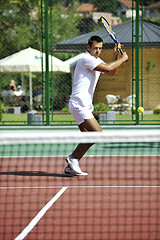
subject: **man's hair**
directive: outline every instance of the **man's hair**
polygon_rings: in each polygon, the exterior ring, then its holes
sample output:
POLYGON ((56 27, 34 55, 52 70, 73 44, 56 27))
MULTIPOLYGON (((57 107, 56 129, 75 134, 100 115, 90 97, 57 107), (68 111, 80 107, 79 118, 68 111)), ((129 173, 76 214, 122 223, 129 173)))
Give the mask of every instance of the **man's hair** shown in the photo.
POLYGON ((88 40, 88 45, 91 47, 94 41, 98 42, 98 43, 102 42, 103 44, 103 41, 101 37, 97 36, 93 36, 89 38, 91 39, 88 40))

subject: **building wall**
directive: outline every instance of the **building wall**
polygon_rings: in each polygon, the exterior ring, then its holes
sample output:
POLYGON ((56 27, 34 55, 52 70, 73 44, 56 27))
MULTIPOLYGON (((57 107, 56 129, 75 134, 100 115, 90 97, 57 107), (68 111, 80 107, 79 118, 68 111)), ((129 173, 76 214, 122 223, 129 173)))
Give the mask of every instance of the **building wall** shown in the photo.
POLYGON ((95 22, 98 23, 99 20, 101 16, 105 17, 106 18, 110 25, 116 25, 122 23, 122 20, 118 17, 113 16, 111 13, 103 12, 93 12, 92 17, 95 22))
MULTIPOLYGON (((117 16, 120 17, 132 18, 132 8, 129 9, 124 6, 120 5, 122 6, 118 8, 117 11, 117 16)), ((135 19, 136 15, 136 11, 137 10, 133 9, 133 19, 135 19)), ((143 15, 142 14, 142 12, 140 9, 139 11, 139 16, 143 15)))
POLYGON ((144 65, 143 80, 144 98, 144 105, 146 109, 149 109, 160 108, 160 49, 159 49, 153 48, 155 49, 148 49, 144 50, 144 55, 143 53, 144 59, 143 67, 144 65))
MULTIPOLYGON (((143 49, 143 105, 146 110, 149 109, 160 108, 160 57, 159 59, 160 53, 160 48, 155 48, 153 49, 143 49)), ((116 76, 110 76, 101 74, 99 81, 97 85, 94 97, 94 103, 103 102, 107 104, 106 95, 111 94, 120 96, 124 98, 132 94, 132 49, 127 49, 126 51, 129 57, 129 61, 120 67, 116 76)), ((102 50, 101 57, 106 63, 112 61, 112 56, 113 50, 110 49, 102 50)), ((141 64, 140 66, 140 80, 141 78, 141 64)), ((140 85, 140 92, 141 90, 141 83, 140 85)), ((135 87, 135 81, 134 83, 134 89, 135 87)))

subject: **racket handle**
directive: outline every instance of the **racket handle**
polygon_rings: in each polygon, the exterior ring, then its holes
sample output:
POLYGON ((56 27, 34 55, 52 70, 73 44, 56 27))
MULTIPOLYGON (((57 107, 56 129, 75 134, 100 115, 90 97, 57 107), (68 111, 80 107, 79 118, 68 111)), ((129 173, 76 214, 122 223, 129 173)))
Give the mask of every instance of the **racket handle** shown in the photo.
POLYGON ((121 54, 123 54, 123 50, 119 47, 118 48, 121 54))
MULTIPOLYGON (((123 51, 121 47, 118 47, 119 50, 122 55, 123 53, 123 51)), ((129 60, 125 61, 128 62, 128 61, 129 60)))

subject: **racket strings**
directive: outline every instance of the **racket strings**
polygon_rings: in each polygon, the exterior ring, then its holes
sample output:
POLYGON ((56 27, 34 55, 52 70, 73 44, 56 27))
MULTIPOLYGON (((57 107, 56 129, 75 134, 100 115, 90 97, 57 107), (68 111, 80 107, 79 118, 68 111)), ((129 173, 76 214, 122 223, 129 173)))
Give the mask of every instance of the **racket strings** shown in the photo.
POLYGON ((119 44, 118 40, 115 33, 113 31, 111 26, 108 22, 104 17, 101 17, 100 19, 102 23, 103 26, 108 33, 109 35, 117 45, 119 50, 121 53, 122 54, 123 54, 123 50, 122 50, 120 45, 119 44))
POLYGON ((115 35, 115 34, 112 29, 110 25, 108 25, 108 23, 102 18, 101 20, 103 25, 108 33, 111 34, 115 35))

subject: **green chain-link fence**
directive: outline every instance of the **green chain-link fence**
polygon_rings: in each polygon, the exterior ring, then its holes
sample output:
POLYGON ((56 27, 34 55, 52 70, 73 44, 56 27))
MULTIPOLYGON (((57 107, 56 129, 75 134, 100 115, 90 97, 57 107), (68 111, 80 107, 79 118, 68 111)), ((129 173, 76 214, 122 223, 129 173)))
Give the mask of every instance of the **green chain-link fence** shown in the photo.
POLYGON ((0 125, 28 125, 32 124, 43 125, 75 125, 74 119, 68 112, 68 102, 71 92, 73 75, 77 60, 80 58, 82 52, 86 51, 89 37, 93 35, 98 35, 102 37, 104 45, 101 57, 106 63, 112 61, 112 57, 114 44, 105 31, 99 21, 100 16, 105 16, 112 26, 129 57, 129 61, 124 66, 120 67, 117 75, 113 77, 101 74, 94 96, 94 101, 96 116, 102 124, 160 124, 160 86, 159 82, 160 70, 159 66, 160 62, 159 56, 160 52, 160 34, 159 13, 157 1, 137 1, 113 0, 109 1, 103 0, 82 1, 78 0, 59 1, 51 0, 26 0, 8 1, 3 1, 0 11, 0 27, 1 31, 0 40, 0 88, 2 112, 0 125), (143 106, 145 110, 143 114, 136 113, 138 106, 143 106), (113 119, 107 120, 107 116, 104 112, 111 113, 113 119), (98 114, 99 111, 104 113, 98 114))

